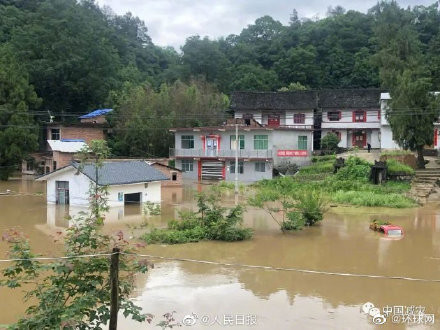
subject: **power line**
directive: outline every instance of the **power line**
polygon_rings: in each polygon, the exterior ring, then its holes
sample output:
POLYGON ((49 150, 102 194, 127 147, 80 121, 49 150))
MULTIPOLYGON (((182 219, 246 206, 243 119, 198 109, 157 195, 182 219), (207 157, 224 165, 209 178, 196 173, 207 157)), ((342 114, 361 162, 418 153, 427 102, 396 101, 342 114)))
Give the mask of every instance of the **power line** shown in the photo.
POLYGON ((412 281, 423 282, 440 283, 440 279, 431 279, 400 276, 393 276, 368 274, 333 272, 298 268, 275 267, 273 266, 255 265, 236 263, 231 263, 185 258, 169 257, 146 254, 119 252, 113 252, 109 253, 103 253, 79 255, 55 257, 44 257, 22 258, 0 259, 0 262, 6 263, 6 262, 29 261, 40 261, 61 260, 65 260, 83 258, 106 257, 118 254, 133 256, 139 258, 145 258, 165 260, 169 261, 190 262, 194 263, 221 266, 240 268, 268 270, 293 272, 331 276, 352 277, 365 278, 412 281))

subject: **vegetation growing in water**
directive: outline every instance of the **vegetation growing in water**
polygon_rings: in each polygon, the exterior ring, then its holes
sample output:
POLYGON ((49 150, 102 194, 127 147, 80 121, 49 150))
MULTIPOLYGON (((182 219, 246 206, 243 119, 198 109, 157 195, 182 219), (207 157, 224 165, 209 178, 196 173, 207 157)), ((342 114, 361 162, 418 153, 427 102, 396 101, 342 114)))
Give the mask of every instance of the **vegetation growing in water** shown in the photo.
POLYGON ((323 219, 323 214, 326 208, 327 202, 321 192, 316 190, 302 191, 297 190, 296 181, 290 177, 286 177, 273 180, 265 180, 255 185, 256 189, 256 194, 249 199, 249 205, 258 207, 266 211, 279 226, 282 231, 297 230, 301 229, 305 226, 313 225, 323 219))
POLYGON ((251 238, 253 234, 252 230, 242 226, 243 218, 243 207, 238 205, 229 209, 225 207, 220 206, 218 199, 218 195, 213 193, 199 193, 196 198, 197 200, 198 212, 188 211, 184 211, 179 213, 181 219, 169 221, 167 229, 154 229, 150 232, 143 235, 142 239, 149 243, 157 243, 174 244, 196 242, 203 240, 238 241, 245 240, 251 238))
MULTIPOLYGON (((59 234, 59 239, 64 239, 64 255, 71 258, 46 261, 28 260, 39 256, 31 252, 31 247, 28 240, 19 231, 11 230, 3 235, 3 239, 9 244, 10 250, 9 257, 19 259, 2 271, 4 279, 0 281, 1 285, 13 288, 24 287, 26 291, 25 299, 30 305, 26 311, 26 316, 19 319, 17 323, 9 327, 13 329, 100 329, 108 322, 110 315, 110 299, 111 291, 109 278, 110 262, 108 254, 112 247, 118 247, 125 252, 135 252, 125 239, 123 233, 119 232, 116 236, 112 236, 100 233, 104 219, 104 212, 107 208, 107 187, 91 183, 90 190, 90 199, 95 202, 91 204, 89 213, 82 213, 73 219, 73 225, 66 229, 66 233, 64 237, 59 234), (86 255, 97 255, 93 257, 80 257, 86 255), (103 253, 107 255, 98 255, 103 253)), ((130 255, 121 254, 119 264, 119 308, 125 317, 129 316, 139 322, 146 321, 151 322, 152 315, 142 313, 141 308, 135 305, 130 299, 130 295, 134 287, 134 276, 136 272, 146 272, 149 264, 147 260, 139 260, 130 255)), ((90 150, 93 154, 98 171, 102 163, 102 156, 107 153, 104 141, 92 143, 90 150)))

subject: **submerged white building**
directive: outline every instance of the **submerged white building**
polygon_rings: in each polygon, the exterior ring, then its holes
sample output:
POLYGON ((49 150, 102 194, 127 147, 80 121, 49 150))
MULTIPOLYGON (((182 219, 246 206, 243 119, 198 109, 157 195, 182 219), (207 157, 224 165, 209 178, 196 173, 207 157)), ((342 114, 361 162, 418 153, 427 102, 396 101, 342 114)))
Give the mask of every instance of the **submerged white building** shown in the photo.
POLYGON ((159 203, 161 200, 161 182, 165 180, 170 180, 163 173, 151 166, 144 161, 109 161, 103 163, 102 167, 98 168, 96 177, 96 167, 92 164, 86 165, 81 169, 78 162, 72 162, 71 164, 37 178, 36 181, 46 181, 47 204, 68 204, 82 206, 87 206, 89 203, 89 191, 91 183, 96 183, 101 186, 108 186, 108 202, 109 206, 122 206, 128 203, 142 203, 147 202, 159 203))

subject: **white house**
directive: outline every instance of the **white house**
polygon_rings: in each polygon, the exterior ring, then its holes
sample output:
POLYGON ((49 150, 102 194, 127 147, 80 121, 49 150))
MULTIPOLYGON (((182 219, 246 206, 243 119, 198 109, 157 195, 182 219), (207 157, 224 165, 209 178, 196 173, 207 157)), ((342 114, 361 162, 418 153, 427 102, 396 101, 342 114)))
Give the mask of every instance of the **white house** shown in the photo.
POLYGON ((143 203, 147 201, 157 203, 161 201, 161 181, 168 179, 165 175, 156 169, 149 165, 144 161, 116 161, 112 162, 106 161, 98 170, 97 181, 96 178, 96 167, 92 164, 87 164, 81 170, 78 163, 74 162, 53 172, 41 176, 35 181, 46 181, 47 191, 47 203, 52 204, 68 204, 82 206, 88 205, 88 200, 90 184, 96 182, 101 186, 105 185, 108 186, 108 202, 109 206, 122 206, 128 203, 143 203))
MULTIPOLYGON (((388 121, 386 117, 386 113, 389 108, 389 104, 388 104, 391 99, 390 93, 381 93, 380 100, 381 111, 382 115, 381 120, 381 129, 380 127, 381 135, 381 148, 384 149, 402 149, 393 138, 392 130, 388 121)), ((439 139, 440 127, 440 122, 434 122, 434 135, 433 140, 434 142, 432 147, 435 149, 440 149, 439 139)), ((434 92, 433 95, 438 95, 438 92, 434 92)))
POLYGON ((340 141, 338 146, 342 148, 348 148, 353 147, 366 148, 368 143, 373 148, 381 148, 381 118, 383 118, 379 103, 380 93, 380 89, 349 89, 347 90, 324 90, 319 92, 319 105, 322 110, 322 121, 321 125, 322 131, 322 137, 329 133, 334 133, 339 137, 340 141))

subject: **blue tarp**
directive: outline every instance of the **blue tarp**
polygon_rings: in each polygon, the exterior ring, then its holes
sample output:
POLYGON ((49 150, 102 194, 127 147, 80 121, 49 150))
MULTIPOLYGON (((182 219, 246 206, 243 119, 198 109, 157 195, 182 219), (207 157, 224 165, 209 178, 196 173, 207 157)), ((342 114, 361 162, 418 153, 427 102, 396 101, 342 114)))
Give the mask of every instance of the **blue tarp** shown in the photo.
POLYGON ((78 117, 81 119, 93 118, 99 116, 104 115, 112 111, 114 109, 97 109, 85 115, 78 117))
POLYGON ((61 139, 62 142, 85 142, 85 140, 83 139, 61 139))

